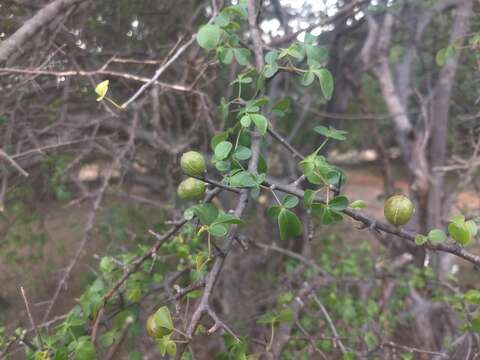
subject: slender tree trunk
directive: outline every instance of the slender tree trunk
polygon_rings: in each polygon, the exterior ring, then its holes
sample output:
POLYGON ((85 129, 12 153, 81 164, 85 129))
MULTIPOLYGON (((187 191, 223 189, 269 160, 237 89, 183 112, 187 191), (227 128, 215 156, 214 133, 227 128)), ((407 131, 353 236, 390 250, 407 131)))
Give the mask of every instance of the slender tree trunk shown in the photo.
MULTIPOLYGON (((427 226, 429 229, 436 228, 441 228, 443 225, 442 219, 447 215, 443 213, 444 185, 444 173, 435 171, 434 169, 445 165, 447 150, 447 143, 449 112, 451 92, 458 65, 461 50, 457 50, 456 54, 448 59, 447 62, 440 71, 439 78, 434 89, 434 95, 429 112, 430 118, 429 122, 431 127, 429 150, 430 174, 430 187, 428 197, 428 210, 427 226)), ((455 21, 452 27, 450 38, 450 46, 458 42, 463 43, 462 39, 464 38, 468 30, 468 25, 472 10, 472 0, 464 0, 458 5, 455 21)), ((445 274, 450 270, 453 260, 452 256, 445 255, 437 257, 435 265, 440 274, 445 274)))

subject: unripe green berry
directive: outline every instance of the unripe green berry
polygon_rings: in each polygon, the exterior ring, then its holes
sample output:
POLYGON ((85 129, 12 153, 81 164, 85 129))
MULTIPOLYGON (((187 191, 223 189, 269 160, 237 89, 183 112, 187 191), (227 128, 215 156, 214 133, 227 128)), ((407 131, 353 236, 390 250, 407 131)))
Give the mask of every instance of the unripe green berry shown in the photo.
POLYGON ((204 173, 206 169, 205 160, 202 154, 198 152, 194 151, 190 151, 183 154, 181 158, 180 163, 182 169, 184 173, 190 176, 199 176, 204 173))
POLYGON ((177 192, 179 197, 182 199, 197 199, 201 198, 204 194, 206 189, 205 183, 203 181, 193 178, 188 178, 179 184, 177 192))
POLYGON ((387 199, 384 205, 384 215, 388 222, 393 225, 398 226, 406 224, 412 216, 414 212, 414 207, 411 201, 406 196, 402 195, 394 195, 387 199))

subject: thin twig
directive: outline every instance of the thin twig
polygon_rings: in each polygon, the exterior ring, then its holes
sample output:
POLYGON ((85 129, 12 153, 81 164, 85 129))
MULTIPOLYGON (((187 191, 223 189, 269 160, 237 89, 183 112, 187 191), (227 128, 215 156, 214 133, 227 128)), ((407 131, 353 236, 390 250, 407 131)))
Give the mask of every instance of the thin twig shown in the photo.
POLYGON ((196 38, 196 34, 193 34, 189 40, 184 44, 172 55, 168 61, 164 64, 158 68, 153 77, 146 83, 141 86, 136 93, 121 105, 122 108, 126 108, 134 101, 151 85, 155 82, 170 65, 174 63, 179 56, 194 42, 196 38))
POLYGON ((23 300, 26 308, 27 314, 31 323, 32 327, 33 327, 38 340, 42 349, 44 348, 43 340, 36 324, 32 315, 27 297, 23 287, 21 285, 20 289, 23 300))
POLYGON ((348 352, 347 351, 344 345, 339 336, 335 326, 331 318, 326 309, 320 300, 313 291, 311 294, 311 296, 319 307, 325 317, 330 328, 336 340, 335 340, 338 344, 342 353, 344 354, 348 352))
POLYGON ((9 163, 19 172, 24 176, 27 177, 29 176, 28 172, 27 172, 10 156, 1 149, 0 150, 0 157, 7 161, 9 163))

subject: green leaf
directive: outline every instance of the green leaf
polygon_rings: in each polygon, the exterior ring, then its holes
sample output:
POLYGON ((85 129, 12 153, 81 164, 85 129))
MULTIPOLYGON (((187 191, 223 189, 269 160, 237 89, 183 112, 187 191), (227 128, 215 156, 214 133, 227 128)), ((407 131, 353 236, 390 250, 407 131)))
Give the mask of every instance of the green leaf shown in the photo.
POLYGON ((102 334, 100 338, 100 340, 102 344, 102 346, 106 347, 110 347, 113 343, 115 340, 117 334, 117 330, 115 329, 113 329, 102 334))
POLYGON ((248 49, 242 48, 237 48, 235 49, 234 50, 234 55, 236 60, 241 66, 245 66, 248 65, 250 56, 250 52, 248 49))
POLYGON ((234 56, 234 50, 231 48, 218 47, 217 50, 217 56, 220 61, 224 64, 228 64, 232 63, 234 56))
POLYGON ((294 319, 294 314, 292 309, 290 308, 284 308, 286 309, 282 309, 277 316, 276 320, 279 322, 284 323, 289 323, 293 321, 294 319))
POLYGON ((212 150, 215 150, 216 146, 220 143, 227 140, 228 138, 228 132, 222 132, 213 136, 211 140, 211 146, 212 150))
POLYGON ((272 112, 279 116, 284 116, 285 114, 288 110, 290 106, 290 100, 289 98, 285 98, 276 103, 272 109, 272 112))
POLYGON ((453 46, 448 46, 450 47, 443 48, 438 51, 435 59, 438 66, 441 67, 446 63, 449 58, 455 56, 456 52, 456 48, 453 46))
POLYGON ((442 230, 438 229, 434 229, 430 231, 428 235, 428 240, 429 240, 433 243, 441 243, 445 241, 447 237, 445 233, 442 230))
POLYGON ((366 207, 366 205, 365 201, 361 200, 354 200, 350 205, 351 208, 358 209, 362 209, 366 207))
POLYGON ((97 356, 95 347, 88 337, 82 337, 80 338, 79 338, 76 344, 74 352, 74 359, 77 360, 93 360, 97 359, 97 356))
POLYGON ((228 225, 220 223, 214 223, 210 225, 207 230, 211 235, 217 237, 221 237, 225 236, 228 232, 229 227, 228 226, 228 225))
POLYGON ((315 75, 313 72, 309 71, 308 71, 304 73, 302 80, 302 85, 307 86, 311 85, 314 81, 315 79, 315 75))
POLYGON ((227 118, 229 113, 229 104, 222 96, 220 105, 217 106, 217 110, 221 116, 221 117, 224 122, 227 118))
POLYGON ((268 124, 268 120, 263 115, 259 114, 250 114, 251 121, 252 120, 255 124, 261 135, 265 135, 266 131, 267 133, 268 124))
POLYGON ((314 35, 308 32, 306 32, 304 36, 304 41, 302 41, 306 44, 314 44, 317 40, 317 36, 314 35))
POLYGON ((251 124, 251 119, 249 114, 245 114, 240 120, 242 127, 248 128, 251 124))
POLYGON ((279 55, 279 59, 280 59, 286 56, 292 57, 299 61, 302 61, 305 55, 302 47, 296 42, 294 42, 286 49, 281 49, 281 51, 279 55))
POLYGON ((232 225, 233 224, 242 224, 243 222, 242 220, 235 216, 231 214, 225 213, 220 213, 214 223, 211 224, 212 226, 218 224, 232 225))
POLYGON ((324 157, 318 156, 315 153, 308 156, 303 160, 299 162, 300 167, 310 183, 314 184, 318 184, 327 185, 328 181, 327 180, 328 173, 334 169, 331 165, 327 163, 324 157))
POLYGON ((287 292, 285 293, 281 293, 277 298, 277 303, 280 305, 285 305, 289 303, 293 300, 294 296, 295 295, 291 292, 287 292))
POLYGON ((279 215, 281 210, 284 207, 280 206, 272 206, 267 208, 267 215, 270 217, 274 218, 278 218, 279 215))
POLYGON ((261 154, 258 161, 257 172, 260 174, 266 174, 267 172, 267 163, 265 159, 261 154))
POLYGON ((471 304, 480 305, 480 291, 478 290, 469 290, 464 294, 464 298, 466 302, 471 304))
POLYGON ((478 317, 471 320, 471 328, 474 332, 479 333, 480 333, 480 317, 478 317))
POLYGON ((284 204, 282 205, 288 209, 293 209, 294 207, 298 205, 298 199, 296 196, 292 195, 286 195, 283 199, 282 203, 284 204))
POLYGON ((283 206, 287 208, 292 208, 296 207, 299 201, 298 197, 297 197, 293 195, 286 195, 283 200, 283 206))
POLYGON ((461 214, 459 214, 452 216, 452 218, 450 219, 450 223, 451 222, 459 223, 460 224, 465 222, 465 216, 461 214))
POLYGON ((471 237, 470 228, 465 224, 467 223, 458 221, 456 222, 451 222, 448 226, 448 230, 452 238, 456 241, 462 245, 467 245, 470 241, 471 237))
POLYGON ((161 306, 154 314, 154 318, 155 326, 158 328, 167 329, 166 333, 170 333, 173 332, 174 327, 170 312, 167 306, 161 306))
POLYGON ((327 206, 331 209, 336 211, 340 211, 344 210, 348 207, 349 201, 348 203, 348 198, 344 196, 337 196, 330 200, 327 206))
POLYGON ((471 235, 471 237, 475 237, 477 233, 477 227, 476 223, 472 220, 469 220, 465 222, 465 224, 471 235))
POLYGON ((228 141, 222 141, 215 147, 214 154, 216 159, 219 160, 223 160, 229 156, 229 154, 233 147, 232 143, 228 141))
POLYGON ((316 126, 314 129, 315 132, 328 138, 332 138, 333 139, 342 141, 346 139, 345 134, 346 136, 347 132, 342 130, 338 130, 330 126, 327 128, 324 126, 316 126))
POLYGON ((195 205, 187 209, 197 216, 201 224, 205 225, 209 225, 213 223, 217 218, 219 212, 216 206, 211 203, 204 203, 206 204, 201 204, 195 205))
POLYGON ((253 78, 249 76, 239 76, 239 77, 237 82, 241 84, 249 84, 253 82, 253 78))
POLYGON ((333 93, 334 85, 333 77, 329 70, 323 68, 323 69, 314 70, 314 74, 318 77, 323 94, 327 100, 331 99, 333 93))
POLYGON ((277 63, 271 63, 273 64, 268 64, 264 67, 263 72, 263 76, 264 74, 265 78, 270 78, 274 76, 277 72, 279 68, 277 63))
POLYGON ((304 45, 304 47, 306 51, 308 61, 307 62, 309 66, 314 67, 318 64, 321 64, 326 62, 328 57, 328 52, 326 48, 321 46, 309 45, 304 45))
POLYGON ((108 91, 109 84, 109 80, 104 80, 95 87, 95 92, 98 96, 96 100, 99 101, 103 100, 103 99, 106 95, 108 91))
POLYGON ((247 171, 240 171, 229 178, 229 180, 230 186, 235 187, 256 187, 257 183, 252 175, 252 174, 247 171))
POLYGON ((428 237, 424 236, 424 235, 419 234, 415 236, 415 243, 420 246, 424 244, 428 241, 428 237))
POLYGON ((265 56, 265 61, 266 63, 271 65, 271 64, 275 63, 278 58, 278 52, 276 51, 269 51, 265 56))
POLYGON ((175 341, 169 340, 167 341, 166 342, 166 350, 167 354, 173 357, 174 355, 175 357, 177 350, 175 341))
POLYGON ((376 347, 378 342, 377 336, 372 332, 371 331, 367 331, 363 337, 366 344, 369 349, 372 349, 376 347))
POLYGON ((278 220, 280 235, 281 239, 284 240, 290 237, 297 236, 301 235, 303 232, 303 228, 302 224, 295 213, 285 208, 282 208, 278 216, 278 220))
POLYGON ((304 193, 304 204, 305 208, 310 209, 315 198, 316 192, 316 191, 310 189, 306 189, 304 193))
POLYGON ((277 317, 274 313, 270 312, 267 312, 267 313, 261 316, 257 321, 258 324, 271 324, 276 322, 277 321, 277 317))
POLYGON ((223 172, 227 172, 231 170, 231 163, 228 161, 217 161, 216 163, 215 161, 215 166, 218 171, 223 172))
POLYGON ((319 203, 316 203, 312 204, 312 214, 318 217, 323 224, 327 225, 335 223, 342 221, 343 218, 341 214, 337 211, 330 208, 324 204, 319 203))
POLYGON ((211 49, 215 48, 218 44, 220 40, 222 32, 221 28, 217 25, 210 25, 208 24, 201 27, 198 32, 196 38, 199 46, 205 49, 211 49))
POLYGON ((133 351, 128 354, 128 359, 126 360, 143 360, 143 356, 140 352, 135 350, 136 351, 133 351))
POLYGON ((252 154, 250 149, 247 147, 240 145, 235 151, 233 155, 236 159, 241 160, 246 160, 250 158, 252 154))
POLYGON ((230 17, 228 13, 226 11, 222 11, 216 16, 214 22, 221 27, 225 27, 229 25, 230 21, 230 17))

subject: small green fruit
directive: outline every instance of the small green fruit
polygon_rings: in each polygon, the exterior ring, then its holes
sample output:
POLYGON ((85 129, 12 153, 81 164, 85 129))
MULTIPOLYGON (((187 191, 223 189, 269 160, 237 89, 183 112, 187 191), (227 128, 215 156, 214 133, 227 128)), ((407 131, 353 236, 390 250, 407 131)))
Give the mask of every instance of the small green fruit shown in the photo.
POLYGON ((177 192, 179 197, 182 199, 197 199, 201 198, 204 194, 206 189, 205 183, 200 180, 193 178, 188 178, 179 184, 177 192))
POLYGON ((387 199, 384 205, 384 215, 388 222, 393 225, 398 226, 406 224, 412 216, 414 212, 414 207, 412 203, 406 196, 402 195, 395 195, 387 199))
POLYGON ((181 158, 180 163, 182 169, 184 173, 190 176, 199 176, 204 173, 206 169, 205 160, 202 154, 198 152, 194 151, 190 151, 183 154, 181 158))

